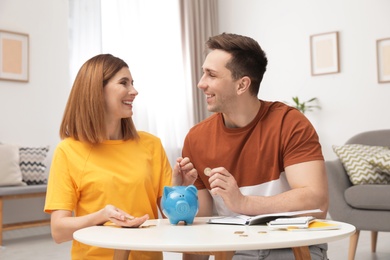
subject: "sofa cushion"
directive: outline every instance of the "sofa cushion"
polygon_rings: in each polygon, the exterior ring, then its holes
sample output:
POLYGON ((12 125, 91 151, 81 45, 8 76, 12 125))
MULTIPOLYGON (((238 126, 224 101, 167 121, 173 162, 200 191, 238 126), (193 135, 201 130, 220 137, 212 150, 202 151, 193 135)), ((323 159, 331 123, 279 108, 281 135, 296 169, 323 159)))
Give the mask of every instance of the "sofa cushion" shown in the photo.
POLYGON ((381 171, 385 173, 390 175, 390 151, 386 151, 370 156, 368 159, 369 163, 376 167, 381 171))
POLYGON ((23 186, 11 186, 1 187, 0 190, 0 196, 6 196, 19 195, 26 194, 39 193, 46 192, 47 186, 46 184, 30 185, 23 184, 25 185, 23 186))
POLYGON ((15 145, 1 144, 0 147, 0 186, 5 186, 26 185, 22 181, 22 174, 19 165, 19 147, 15 145))
POLYGON ((390 210, 390 185, 355 185, 347 189, 344 194, 347 203, 351 206, 355 208, 363 209, 376 210, 390 210))
POLYGON ((388 152, 390 151, 389 147, 377 146, 364 145, 358 144, 348 144, 340 146, 333 146, 333 149, 341 161, 346 171, 349 176, 350 180, 354 185, 363 184, 390 184, 390 175, 384 173, 378 168, 369 163, 368 159, 373 155, 383 152, 388 152))
POLYGON ((22 174, 23 181, 29 185, 40 184, 47 184, 47 179, 45 159, 49 150, 48 146, 44 147, 19 147, 20 157, 20 167, 22 174))

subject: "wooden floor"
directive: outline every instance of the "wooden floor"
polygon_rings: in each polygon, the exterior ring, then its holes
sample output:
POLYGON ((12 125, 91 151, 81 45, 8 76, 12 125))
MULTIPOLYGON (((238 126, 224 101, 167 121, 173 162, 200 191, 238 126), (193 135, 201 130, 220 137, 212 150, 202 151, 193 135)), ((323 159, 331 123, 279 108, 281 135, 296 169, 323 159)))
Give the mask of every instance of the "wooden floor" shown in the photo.
MULTIPOLYGON (((4 244, 0 249, 0 259, 9 260, 23 260, 27 259, 32 260, 50 260, 54 259, 59 260, 70 260, 70 249, 71 243, 55 244, 51 238, 48 227, 41 227, 31 229, 5 232, 4 239, 4 244)), ((375 253, 371 253, 370 242, 370 233, 366 231, 361 231, 355 260, 390 260, 390 232, 379 233, 378 237, 377 252, 375 253)), ((328 256, 330 260, 347 260, 349 239, 341 240, 329 243, 328 256)), ((164 259, 171 260, 181 260, 181 254, 173 253, 164 253, 164 259)), ((213 259, 211 256, 209 260, 213 259)))

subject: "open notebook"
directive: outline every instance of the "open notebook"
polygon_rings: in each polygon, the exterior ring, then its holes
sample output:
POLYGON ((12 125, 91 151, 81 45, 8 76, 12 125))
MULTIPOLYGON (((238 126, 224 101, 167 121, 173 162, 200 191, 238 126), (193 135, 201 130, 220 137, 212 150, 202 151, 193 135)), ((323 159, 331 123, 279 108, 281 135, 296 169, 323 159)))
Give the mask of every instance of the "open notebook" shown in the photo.
POLYGON ((264 224, 272 220, 283 217, 292 217, 301 215, 305 215, 323 212, 319 209, 316 209, 312 210, 307 210, 299 211, 285 212, 277 213, 265 214, 254 216, 240 215, 229 217, 214 217, 209 219, 207 223, 214 224, 222 224, 245 225, 249 225, 264 224))

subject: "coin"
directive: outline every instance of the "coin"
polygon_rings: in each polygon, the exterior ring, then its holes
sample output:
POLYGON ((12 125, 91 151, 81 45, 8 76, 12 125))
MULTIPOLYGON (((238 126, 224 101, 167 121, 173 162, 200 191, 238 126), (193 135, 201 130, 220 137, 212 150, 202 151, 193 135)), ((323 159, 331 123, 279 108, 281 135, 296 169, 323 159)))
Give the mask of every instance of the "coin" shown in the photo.
POLYGON ((210 176, 211 172, 211 168, 207 167, 204 169, 204 173, 206 176, 210 176))
POLYGON ((155 225, 145 225, 143 226, 138 227, 140 228, 149 228, 157 226, 155 225))

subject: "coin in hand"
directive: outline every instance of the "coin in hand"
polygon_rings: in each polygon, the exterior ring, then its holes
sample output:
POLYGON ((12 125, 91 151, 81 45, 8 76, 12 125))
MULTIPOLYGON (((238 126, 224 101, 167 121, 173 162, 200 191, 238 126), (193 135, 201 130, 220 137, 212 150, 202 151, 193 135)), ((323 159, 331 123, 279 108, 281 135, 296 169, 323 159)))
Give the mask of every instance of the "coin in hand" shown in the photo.
POLYGON ((204 169, 204 173, 206 176, 210 176, 211 172, 211 168, 207 167, 204 169))

